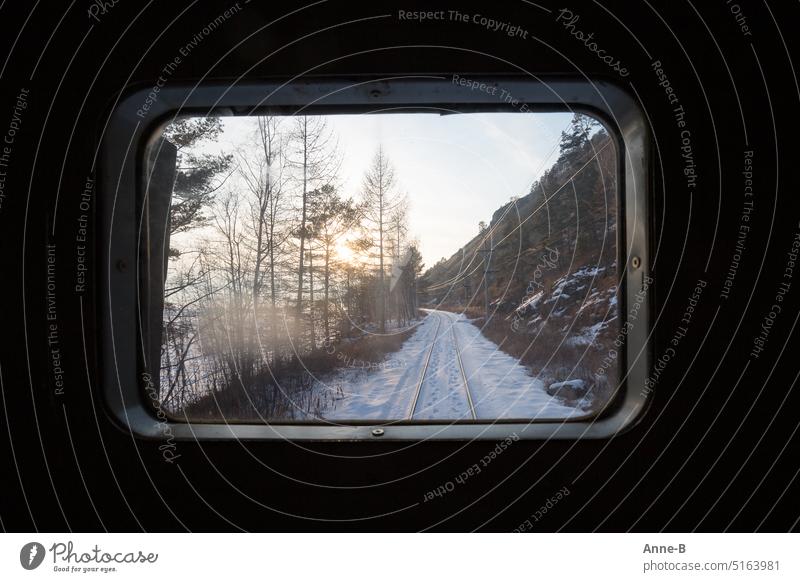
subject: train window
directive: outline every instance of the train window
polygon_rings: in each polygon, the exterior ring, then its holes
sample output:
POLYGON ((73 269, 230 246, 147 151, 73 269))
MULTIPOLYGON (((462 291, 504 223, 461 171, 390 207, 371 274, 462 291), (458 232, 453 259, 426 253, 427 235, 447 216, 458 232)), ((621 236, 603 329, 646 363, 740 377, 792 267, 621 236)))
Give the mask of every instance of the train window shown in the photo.
POLYGON ((609 436, 633 422, 644 406, 648 296, 645 195, 646 139, 638 109, 622 90, 600 83, 452 77, 445 79, 286 83, 273 85, 163 89, 151 100, 145 91, 128 97, 115 112, 104 152, 106 183, 115 195, 109 218, 109 304, 114 367, 109 398, 119 417, 138 433, 152 436, 168 430, 177 436, 279 438, 382 438, 386 439, 609 436))

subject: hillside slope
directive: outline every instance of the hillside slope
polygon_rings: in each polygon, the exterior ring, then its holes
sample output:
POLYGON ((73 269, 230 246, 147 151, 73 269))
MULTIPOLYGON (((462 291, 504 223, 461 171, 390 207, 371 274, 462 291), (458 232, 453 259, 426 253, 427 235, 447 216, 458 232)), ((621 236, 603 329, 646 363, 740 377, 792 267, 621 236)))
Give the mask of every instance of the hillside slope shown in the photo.
POLYGON ((596 410, 607 402, 617 383, 616 356, 609 363, 609 353, 619 330, 616 266, 617 244, 616 154, 613 142, 595 120, 576 114, 568 131, 563 132, 559 157, 525 195, 498 208, 477 235, 450 257, 440 261, 423 275, 422 302, 427 305, 467 313, 486 335, 523 363, 548 386, 548 391, 569 403, 587 410, 596 410), (488 321, 484 307, 489 304, 488 321))

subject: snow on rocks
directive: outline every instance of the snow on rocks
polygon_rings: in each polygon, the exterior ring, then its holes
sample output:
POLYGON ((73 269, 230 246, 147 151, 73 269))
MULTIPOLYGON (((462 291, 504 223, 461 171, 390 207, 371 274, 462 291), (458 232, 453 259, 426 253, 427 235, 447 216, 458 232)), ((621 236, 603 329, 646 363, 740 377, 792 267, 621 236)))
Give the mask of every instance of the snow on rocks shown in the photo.
POLYGON ((586 382, 581 379, 574 379, 560 382, 551 383, 547 389, 547 393, 551 395, 558 395, 563 392, 569 392, 579 397, 583 396, 587 390, 586 382))
POLYGON ((549 294, 541 291, 532 297, 526 297, 515 310, 516 314, 528 317, 526 328, 529 333, 536 333, 551 319, 559 321, 557 329, 570 335, 565 340, 566 345, 575 346, 591 345, 601 335, 612 328, 616 319, 617 301, 617 287, 613 283, 612 273, 605 267, 591 266, 584 266, 553 281, 549 294))

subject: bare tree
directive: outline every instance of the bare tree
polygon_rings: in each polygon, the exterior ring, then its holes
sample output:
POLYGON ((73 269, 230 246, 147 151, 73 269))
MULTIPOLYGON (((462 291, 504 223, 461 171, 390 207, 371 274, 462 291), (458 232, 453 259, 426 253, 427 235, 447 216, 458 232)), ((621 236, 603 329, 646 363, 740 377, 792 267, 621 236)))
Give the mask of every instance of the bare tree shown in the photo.
POLYGON ((373 242, 373 247, 377 247, 378 271, 378 308, 379 328, 381 333, 385 333, 386 327, 385 248, 389 231, 389 222, 393 212, 396 212, 401 205, 403 199, 394 192, 396 182, 393 168, 381 145, 379 147, 364 177, 363 184, 363 198, 362 213, 366 227, 373 242))
POLYGON ((289 235, 288 229, 284 229, 282 224, 285 219, 285 193, 286 179, 285 172, 284 137, 280 132, 280 119, 272 116, 256 118, 256 138, 257 146, 254 151, 247 150, 239 155, 240 174, 250 195, 250 229, 253 240, 254 263, 251 283, 253 316, 257 317, 259 304, 265 285, 265 275, 268 275, 268 288, 271 311, 269 319, 272 354, 276 357, 278 340, 276 316, 277 308, 277 260, 289 235))
POLYGON ((299 171, 300 192, 299 223, 296 233, 299 250, 298 254, 296 310, 298 322, 303 318, 303 302, 306 248, 306 243, 309 235, 308 228, 310 209, 313 203, 310 193, 319 185, 332 182, 336 176, 340 163, 337 151, 337 146, 324 118, 319 116, 300 116, 295 119, 294 129, 292 136, 295 145, 294 154, 289 163, 299 171))
POLYGON ((225 334, 227 359, 227 364, 232 374, 244 382, 243 377, 248 375, 251 370, 252 356, 251 350, 253 342, 246 324, 246 314, 250 312, 252 304, 251 288, 248 282, 253 255, 249 250, 247 229, 242 219, 241 207, 242 203, 241 197, 235 191, 229 191, 217 198, 213 212, 213 221, 217 235, 221 237, 214 246, 214 263, 222 279, 222 287, 227 290, 227 297, 225 334))
POLYGON ((398 319, 403 315, 401 294, 393 292, 395 286, 399 280, 405 267, 405 246, 408 229, 408 217, 409 205, 407 195, 398 196, 396 207, 389 214, 387 222, 387 229, 389 252, 391 259, 391 278, 389 286, 389 295, 392 300, 392 308, 398 319))
POLYGON ((387 224, 390 237, 390 253, 393 259, 400 260, 403 253, 403 248, 408 230, 408 219, 409 205, 407 195, 397 196, 396 204, 389 214, 387 224))

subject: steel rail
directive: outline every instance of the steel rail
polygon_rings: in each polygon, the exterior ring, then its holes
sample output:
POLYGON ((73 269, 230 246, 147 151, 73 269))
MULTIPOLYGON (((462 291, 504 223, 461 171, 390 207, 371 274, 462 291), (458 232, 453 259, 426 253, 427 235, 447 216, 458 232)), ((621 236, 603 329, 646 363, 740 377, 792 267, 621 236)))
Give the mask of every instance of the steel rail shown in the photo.
POLYGON ((427 352, 421 374, 416 387, 415 394, 413 399, 409 416, 408 415, 409 420, 413 419, 416 409, 421 391, 431 358, 442 322, 442 317, 438 315, 436 316, 438 321, 431 346, 427 352))
POLYGON ((477 420, 477 417, 473 400, 470 391, 465 371, 463 365, 455 332, 455 322, 452 323, 451 330, 453 341, 454 349, 464 385, 465 390, 470 411, 473 420, 477 420))

